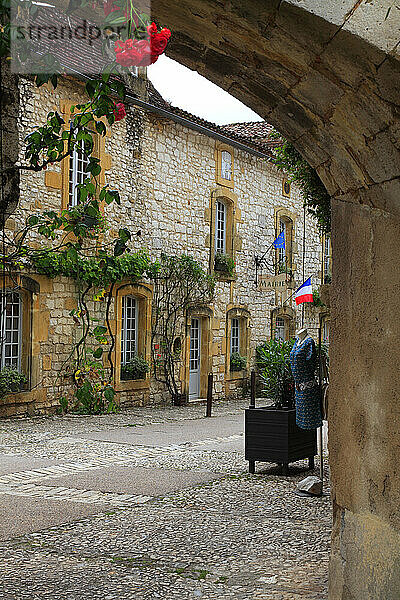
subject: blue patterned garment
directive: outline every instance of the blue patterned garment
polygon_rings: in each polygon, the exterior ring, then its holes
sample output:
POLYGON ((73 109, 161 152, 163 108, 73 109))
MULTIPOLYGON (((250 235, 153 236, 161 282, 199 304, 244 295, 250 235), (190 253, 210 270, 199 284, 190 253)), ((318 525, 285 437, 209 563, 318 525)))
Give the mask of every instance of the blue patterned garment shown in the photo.
POLYGON ((311 430, 322 426, 322 419, 320 401, 320 389, 315 377, 315 370, 317 362, 317 354, 314 340, 310 337, 308 337, 302 342, 297 338, 290 354, 290 364, 295 382, 296 422, 301 429, 311 430))

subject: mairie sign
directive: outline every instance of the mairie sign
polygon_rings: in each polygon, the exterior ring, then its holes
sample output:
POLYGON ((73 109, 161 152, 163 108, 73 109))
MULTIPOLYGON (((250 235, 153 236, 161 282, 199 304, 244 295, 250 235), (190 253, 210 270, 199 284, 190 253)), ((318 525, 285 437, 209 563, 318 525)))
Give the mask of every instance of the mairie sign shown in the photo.
POLYGON ((277 275, 269 275, 267 274, 259 276, 258 285, 258 291, 283 291, 287 289, 287 275, 284 273, 277 275))

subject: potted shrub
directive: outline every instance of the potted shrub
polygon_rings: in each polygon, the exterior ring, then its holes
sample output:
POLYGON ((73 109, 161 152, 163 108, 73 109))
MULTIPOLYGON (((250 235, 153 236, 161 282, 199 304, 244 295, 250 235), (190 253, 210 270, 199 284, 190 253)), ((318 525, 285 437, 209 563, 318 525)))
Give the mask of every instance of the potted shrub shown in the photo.
POLYGON ((283 472, 287 475, 289 463, 305 458, 309 458, 309 466, 311 470, 314 466, 314 457, 317 452, 317 443, 316 430, 302 430, 296 424, 296 413, 294 405, 294 394, 295 390, 289 362, 289 355, 293 344, 293 340, 287 342, 280 340, 271 340, 257 347, 256 354, 256 364, 262 384, 263 395, 273 400, 273 404, 266 407, 251 407, 245 411, 245 459, 249 461, 249 473, 255 473, 255 461, 272 462, 283 465, 283 472))
POLYGON ((133 359, 127 363, 121 366, 121 380, 131 380, 144 379, 149 371, 149 365, 147 361, 141 356, 135 355, 133 359))
POLYGON ((233 352, 230 358, 230 371, 233 372, 237 372, 246 369, 247 365, 247 357, 243 356, 242 356, 237 352, 233 352))

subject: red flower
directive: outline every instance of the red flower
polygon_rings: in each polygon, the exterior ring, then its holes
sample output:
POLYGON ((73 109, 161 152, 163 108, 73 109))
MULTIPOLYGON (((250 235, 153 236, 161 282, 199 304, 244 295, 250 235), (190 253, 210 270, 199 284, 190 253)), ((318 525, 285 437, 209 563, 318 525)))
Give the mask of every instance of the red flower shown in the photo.
POLYGON ((155 23, 147 26, 147 31, 149 35, 148 39, 139 40, 135 39, 129 39, 125 41, 119 40, 115 42, 116 62, 122 66, 148 66, 156 62, 158 58, 164 51, 171 36, 170 30, 165 28, 158 32, 155 23))
POLYGON ((158 350, 159 348, 159 344, 154 344, 154 349, 158 350))
POLYGON ((164 28, 158 33, 151 35, 150 40, 151 49, 151 53, 159 56, 163 53, 166 47, 171 36, 171 33, 169 29, 164 28))
POLYGON ((117 122, 123 119, 126 115, 126 111, 125 107, 123 103, 115 103, 114 113, 115 119, 116 123, 117 122))

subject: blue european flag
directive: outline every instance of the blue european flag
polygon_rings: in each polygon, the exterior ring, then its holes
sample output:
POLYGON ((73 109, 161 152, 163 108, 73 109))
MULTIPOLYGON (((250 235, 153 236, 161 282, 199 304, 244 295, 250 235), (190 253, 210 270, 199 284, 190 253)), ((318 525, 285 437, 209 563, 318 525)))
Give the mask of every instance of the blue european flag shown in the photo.
POLYGON ((285 249, 285 231, 283 230, 273 243, 273 246, 277 249, 281 248, 285 249))

